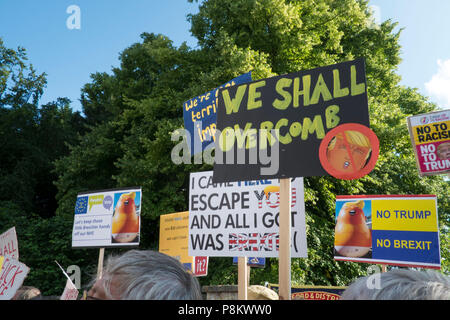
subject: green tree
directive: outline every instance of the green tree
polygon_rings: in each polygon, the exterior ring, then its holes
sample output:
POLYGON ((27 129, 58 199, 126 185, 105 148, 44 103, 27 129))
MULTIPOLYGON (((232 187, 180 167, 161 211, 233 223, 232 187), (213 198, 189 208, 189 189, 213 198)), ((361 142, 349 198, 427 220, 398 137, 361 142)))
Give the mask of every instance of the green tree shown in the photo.
MULTIPOLYGON (((446 234, 449 221, 448 184, 439 176, 420 178, 415 167, 414 154, 410 144, 406 121, 407 116, 436 110, 436 105, 429 102, 414 89, 402 87, 398 84, 400 77, 395 73, 400 60, 399 54, 400 46, 398 42, 400 32, 394 33, 395 24, 388 20, 378 26, 374 24, 366 1, 347 0, 343 1, 284 1, 280 0, 242 1, 210 0, 201 3, 199 13, 189 17, 192 24, 191 32, 199 39, 199 43, 209 50, 221 53, 230 47, 235 52, 250 52, 268 62, 265 69, 277 74, 281 74, 362 57, 366 59, 366 66, 371 124, 380 141, 380 156, 375 170, 369 175, 356 181, 339 181, 331 177, 312 177, 305 179, 305 192, 308 232, 308 259, 293 260, 292 281, 301 283, 342 285, 347 283, 356 276, 364 273, 367 266, 353 263, 339 263, 332 260, 335 194, 415 194, 430 193, 438 195, 441 233, 446 234)), ((220 55, 226 59, 236 59, 236 54, 220 55)), ((444 268, 448 273, 448 261, 443 260, 444 268)), ((230 68, 240 68, 234 60, 230 68)), ((448 248, 448 243, 443 243, 443 248, 448 248)))
MULTIPOLYGON (((31 267, 26 282, 52 294, 60 294, 65 283, 56 264, 51 263, 56 259, 66 265, 68 257, 78 255, 70 252, 70 233, 66 232, 72 228, 69 220, 54 216, 57 206, 56 195, 57 189, 53 183, 57 176, 54 170, 54 160, 69 153, 68 143, 76 143, 78 134, 84 133, 84 119, 79 112, 73 112, 70 106, 70 100, 66 98, 59 98, 55 101, 38 107, 39 101, 46 84, 46 74, 37 74, 32 65, 28 63, 25 50, 21 47, 16 50, 6 48, 0 37, 0 201, 0 234, 14 226, 18 234, 20 261, 31 267), (58 291, 54 291, 57 279, 62 280, 58 291)), ((75 260, 83 259, 80 255, 75 260)))

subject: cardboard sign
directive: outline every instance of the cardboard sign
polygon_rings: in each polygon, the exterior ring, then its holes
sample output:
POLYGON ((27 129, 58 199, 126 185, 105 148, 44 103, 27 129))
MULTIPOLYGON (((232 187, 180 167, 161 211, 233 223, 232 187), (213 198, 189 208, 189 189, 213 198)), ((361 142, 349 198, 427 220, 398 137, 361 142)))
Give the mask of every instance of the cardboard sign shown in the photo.
MULTIPOLYGON (((278 257, 279 243, 279 183, 275 180, 247 181, 216 184, 212 183, 212 171, 191 173, 190 178, 189 213, 189 255, 214 256, 225 256, 230 257, 241 256, 264 257, 278 257)), ((291 204, 292 214, 292 244, 291 251, 292 257, 307 257, 304 199, 303 178, 295 178, 292 182, 291 204)))
POLYGON ((114 189, 81 193, 78 194, 75 206, 75 213, 73 230, 72 235, 72 247, 82 248, 85 247, 101 247, 138 246, 140 238, 140 217, 142 198, 141 187, 134 187, 132 188, 114 189))
POLYGON ((191 99, 183 103, 184 128, 189 132, 190 138, 188 141, 189 150, 191 155, 197 154, 210 147, 214 147, 214 142, 216 129, 217 107, 217 98, 219 88, 226 87, 251 81, 251 72, 249 72, 233 79, 219 87, 212 90, 204 94, 191 99))
POLYGON ((418 170, 421 175, 430 175, 450 173, 450 110, 444 110, 425 114, 408 117, 408 127, 413 148, 415 153, 418 170))
POLYGON ((23 282, 28 274, 30 269, 24 264, 6 255, 3 260, 3 265, 0 271, 0 300, 11 300, 14 296, 19 288, 21 287, 23 282))
POLYGON ((326 133, 339 125, 353 123, 369 127, 369 117, 364 59, 352 61, 255 81, 226 88, 219 89, 214 174, 214 182, 221 182, 296 177, 321 176, 330 174, 322 167, 319 157, 320 144, 326 133))
POLYGON ((79 292, 75 285, 74 285, 72 281, 65 271, 57 261, 54 262, 59 266, 59 267, 63 273, 66 278, 67 278, 65 287, 63 292, 61 296, 60 295, 60 300, 77 300, 79 292))
POLYGON ((60 300, 77 300, 79 293, 79 291, 78 290, 70 279, 67 279, 66 284, 66 285, 62 294, 60 297, 60 300))
POLYGON ((175 213, 162 215, 160 215, 160 222, 159 252, 166 254, 175 258, 181 262, 185 268, 197 276, 207 276, 207 271, 208 261, 207 257, 196 257, 188 255, 189 217, 189 211, 175 213))
POLYGON ((435 195, 388 195, 384 196, 375 195, 371 196, 336 196, 336 219, 334 257, 337 260, 416 267, 440 269, 440 248, 438 227, 437 204, 435 195))
POLYGON ((0 256, 9 256, 17 261, 19 258, 18 243, 16 231, 15 227, 12 227, 5 232, 0 235, 0 256))

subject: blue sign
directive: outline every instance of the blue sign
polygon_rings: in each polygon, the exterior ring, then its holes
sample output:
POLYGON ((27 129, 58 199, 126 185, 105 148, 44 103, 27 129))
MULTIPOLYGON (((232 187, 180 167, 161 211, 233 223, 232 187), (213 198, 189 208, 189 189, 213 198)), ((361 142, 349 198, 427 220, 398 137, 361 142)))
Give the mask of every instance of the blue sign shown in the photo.
POLYGON ((76 202, 75 209, 75 214, 86 214, 87 212, 88 200, 88 196, 84 196, 82 197, 78 197, 76 202))
POLYGON ((435 195, 351 195, 345 196, 336 196, 336 218, 334 252, 335 259, 341 261, 365 262, 369 263, 440 269, 441 266, 437 204, 435 195))
POLYGON ((202 152, 206 149, 214 146, 214 142, 216 129, 217 100, 218 90, 223 87, 232 86, 252 81, 250 71, 233 79, 219 87, 212 90, 204 94, 191 99, 183 103, 183 107, 184 127, 189 134, 187 138, 189 148, 191 156, 202 152))
MULTIPOLYGON (((248 266, 253 267, 264 268, 265 266, 265 258, 263 257, 248 257, 247 264, 248 266)), ((233 264, 237 264, 238 263, 238 259, 239 258, 235 257, 233 259, 233 264)))

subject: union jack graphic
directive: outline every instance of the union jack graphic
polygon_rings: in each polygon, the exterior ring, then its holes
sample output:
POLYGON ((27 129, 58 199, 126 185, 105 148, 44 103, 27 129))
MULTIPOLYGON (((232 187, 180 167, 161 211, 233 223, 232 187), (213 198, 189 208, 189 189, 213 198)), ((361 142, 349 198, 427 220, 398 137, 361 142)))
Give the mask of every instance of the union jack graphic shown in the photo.
POLYGON ((273 251, 274 249, 279 250, 279 233, 266 233, 262 234, 258 233, 230 233, 229 236, 229 251, 273 251))

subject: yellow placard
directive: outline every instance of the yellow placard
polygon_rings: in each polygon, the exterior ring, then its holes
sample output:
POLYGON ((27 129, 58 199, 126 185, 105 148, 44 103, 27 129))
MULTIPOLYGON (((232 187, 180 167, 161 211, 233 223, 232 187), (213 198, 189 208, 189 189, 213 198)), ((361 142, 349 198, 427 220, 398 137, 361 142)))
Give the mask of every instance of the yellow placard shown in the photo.
POLYGON ((436 232, 438 231, 436 202, 435 199, 391 199, 375 200, 372 200, 372 230, 387 230, 410 231, 423 231, 436 232))
POLYGON ((449 140, 450 136, 449 130, 450 126, 450 121, 443 121, 441 122, 432 123, 416 126, 415 125, 412 129, 413 136, 415 144, 418 145, 427 143, 445 141, 449 140))
POLYGON ((177 259, 182 263, 190 263, 193 267, 194 263, 194 257, 188 255, 188 245, 189 223, 189 211, 181 212, 163 215, 160 216, 160 230, 159 251, 177 259))
POLYGON ((0 256, 0 272, 1 270, 3 265, 4 257, 5 256, 0 256))

